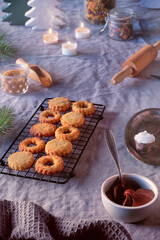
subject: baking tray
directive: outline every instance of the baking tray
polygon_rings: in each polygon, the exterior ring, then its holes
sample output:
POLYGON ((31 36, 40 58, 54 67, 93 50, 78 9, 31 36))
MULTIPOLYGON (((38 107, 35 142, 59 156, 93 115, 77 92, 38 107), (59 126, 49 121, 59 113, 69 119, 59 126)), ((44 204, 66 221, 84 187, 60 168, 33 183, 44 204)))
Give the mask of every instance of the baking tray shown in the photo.
POLYGON ((128 122, 125 129, 125 140, 126 146, 128 150, 134 158, 148 164, 155 165, 160 165, 160 109, 158 108, 148 108, 150 109, 145 109, 141 111, 134 114, 128 122), (134 139, 134 135, 144 131, 146 130, 155 136, 155 143, 154 143, 152 151, 145 153, 137 151, 135 146, 134 139))
MULTIPOLYGON (((19 134, 5 153, 2 157, 0 161, 0 173, 9 175, 14 176, 32 179, 51 182, 58 183, 62 184, 67 182, 74 174, 74 170, 85 148, 95 129, 99 121, 103 118, 102 116, 106 106, 99 104, 94 104, 95 108, 95 114, 85 117, 86 120, 84 125, 80 129, 79 127, 80 132, 80 136, 78 140, 72 143, 73 148, 72 153, 63 157, 64 163, 64 169, 62 172, 49 176, 37 173, 34 170, 34 165, 30 168, 26 170, 22 171, 16 171, 9 168, 8 163, 8 159, 9 155, 13 153, 18 151, 18 146, 21 141, 29 137, 33 137, 29 132, 31 126, 39 122, 39 115, 43 110, 48 109, 48 103, 51 98, 46 98, 40 105, 25 126, 19 134)), ((47 154, 43 151, 35 155, 34 153, 35 161, 42 156, 47 154)), ((46 143, 54 138, 54 136, 42 138, 46 143)), ((75 101, 71 101, 71 106, 68 112, 71 111, 72 105, 75 101)), ((56 124, 57 128, 61 125, 60 123, 56 124)))

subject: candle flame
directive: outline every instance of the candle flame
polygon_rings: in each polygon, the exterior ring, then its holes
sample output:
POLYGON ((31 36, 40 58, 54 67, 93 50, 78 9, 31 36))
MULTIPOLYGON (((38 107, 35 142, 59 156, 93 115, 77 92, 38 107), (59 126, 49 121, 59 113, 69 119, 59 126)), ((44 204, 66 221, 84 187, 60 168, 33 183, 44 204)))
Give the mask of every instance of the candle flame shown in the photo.
POLYGON ((69 39, 67 43, 70 44, 71 42, 70 43, 69 39))
POLYGON ((82 21, 81 23, 81 28, 83 28, 84 27, 84 23, 82 21))
POLYGON ((52 30, 53 29, 49 28, 48 33, 51 34, 52 34, 52 30))

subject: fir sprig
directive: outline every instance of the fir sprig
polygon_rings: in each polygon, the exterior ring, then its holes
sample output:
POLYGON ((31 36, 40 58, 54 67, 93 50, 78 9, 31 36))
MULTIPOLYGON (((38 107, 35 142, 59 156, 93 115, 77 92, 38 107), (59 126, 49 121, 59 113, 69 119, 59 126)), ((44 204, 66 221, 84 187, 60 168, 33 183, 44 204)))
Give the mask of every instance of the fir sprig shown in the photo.
POLYGON ((13 47, 12 47, 11 43, 5 41, 5 37, 4 34, 0 34, 0 57, 4 58, 7 57, 13 57, 14 53, 15 55, 16 49, 13 47))
POLYGON ((4 39, 4 34, 1 33, 0 36, 0 41, 3 41, 4 39))
POLYGON ((5 107, 0 108, 0 136, 4 135, 10 132, 11 128, 12 129, 14 125, 14 116, 12 108, 4 106, 5 107))

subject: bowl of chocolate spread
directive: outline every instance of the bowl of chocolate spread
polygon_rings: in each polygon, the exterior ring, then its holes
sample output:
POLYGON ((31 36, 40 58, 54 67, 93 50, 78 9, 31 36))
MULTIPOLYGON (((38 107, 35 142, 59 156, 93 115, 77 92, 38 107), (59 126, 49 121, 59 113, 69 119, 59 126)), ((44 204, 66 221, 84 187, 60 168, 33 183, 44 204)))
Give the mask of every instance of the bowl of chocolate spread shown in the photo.
POLYGON ((156 208, 156 204, 158 196, 158 190, 156 185, 151 180, 146 177, 136 174, 128 173, 124 173, 121 182, 117 174, 105 180, 101 188, 101 196, 103 204, 108 213, 112 218, 120 221, 132 223, 141 221, 148 217, 150 214, 154 214, 154 209, 156 208))

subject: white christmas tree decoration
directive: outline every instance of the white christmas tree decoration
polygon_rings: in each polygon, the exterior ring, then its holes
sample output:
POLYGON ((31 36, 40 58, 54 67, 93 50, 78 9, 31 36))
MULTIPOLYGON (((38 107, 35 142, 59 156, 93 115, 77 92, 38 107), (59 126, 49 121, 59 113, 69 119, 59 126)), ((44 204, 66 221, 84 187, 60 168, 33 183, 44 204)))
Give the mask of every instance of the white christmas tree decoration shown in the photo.
POLYGON ((30 27, 32 27, 32 29, 42 30, 46 30, 50 28, 57 29, 62 27, 67 24, 66 23, 64 19, 64 11, 60 9, 61 2, 57 0, 29 0, 28 2, 28 6, 30 6, 32 8, 26 12, 25 15, 26 17, 30 18, 25 24, 25 26, 30 27))

